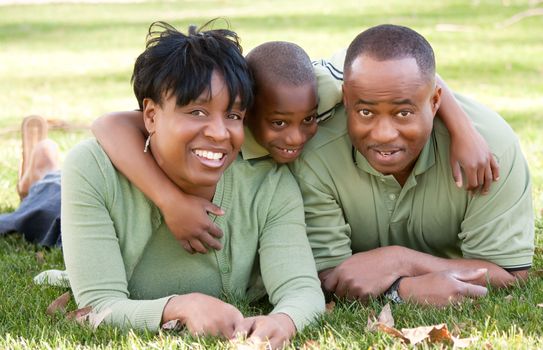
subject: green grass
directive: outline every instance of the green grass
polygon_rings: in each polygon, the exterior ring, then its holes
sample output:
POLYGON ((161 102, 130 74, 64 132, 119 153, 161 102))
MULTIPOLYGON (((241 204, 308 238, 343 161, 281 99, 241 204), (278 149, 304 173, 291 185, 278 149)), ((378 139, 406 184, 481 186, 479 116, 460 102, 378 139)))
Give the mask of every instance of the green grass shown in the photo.
MULTIPOLYGON (((534 208, 538 222, 536 244, 543 247, 543 142, 539 139, 543 131, 543 39, 543 16, 527 18, 503 29, 499 25, 515 14, 530 8, 529 0, 516 0, 378 1, 254 1, 205 0, 201 1, 181 1, 88 4, 0 5, 0 191, 0 212, 13 210, 18 204, 15 188, 20 150, 19 126, 23 117, 34 113, 79 124, 88 124, 99 115, 114 110, 133 109, 137 106, 128 80, 135 57, 142 51, 148 25, 154 20, 166 20, 182 29, 193 23, 200 24, 214 17, 226 17, 241 37, 245 51, 266 40, 289 40, 301 44, 313 58, 325 57, 346 46, 359 31, 376 24, 392 23, 410 26, 426 36, 435 49, 439 72, 453 89, 476 98, 501 113, 519 136, 533 176, 534 208)), ((58 288, 35 286, 31 280, 35 274, 46 268, 63 268, 61 252, 55 249, 45 252, 46 263, 40 266, 35 257, 36 246, 25 243, 18 235, 0 239, 0 348, 26 349, 43 348, 225 348, 228 344, 211 339, 196 339, 186 336, 121 331, 111 327, 101 327, 95 332, 66 321, 61 317, 52 318, 44 314, 46 306, 64 290, 58 288)), ((543 302, 543 281, 534 277, 524 287, 507 291, 494 291, 488 298, 441 310, 418 308, 406 305, 394 306, 393 311, 399 327, 412 327, 446 322, 450 329, 461 324, 462 336, 479 336, 474 348, 543 348, 542 332, 543 309, 534 306, 543 302), (507 303, 504 298, 509 292, 514 298, 507 303)), ((315 340, 324 348, 401 348, 400 344, 387 335, 365 332, 365 325, 370 310, 379 311, 382 305, 376 301, 366 305, 342 302, 317 325, 306 330, 294 340, 294 345, 299 346, 309 339, 315 340)), ((52 136, 65 151, 90 134, 87 130, 52 131, 52 136)), ((542 269, 542 253, 537 250, 535 269, 542 269)))

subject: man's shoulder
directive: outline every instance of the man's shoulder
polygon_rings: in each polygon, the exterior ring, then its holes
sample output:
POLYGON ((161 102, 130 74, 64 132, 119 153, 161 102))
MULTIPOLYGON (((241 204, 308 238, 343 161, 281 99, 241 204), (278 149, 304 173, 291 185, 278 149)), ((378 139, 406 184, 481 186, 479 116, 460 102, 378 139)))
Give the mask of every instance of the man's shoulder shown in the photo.
MULTIPOLYGON (((458 94, 454 95, 459 104, 468 115, 477 130, 486 141, 493 154, 499 157, 517 143, 518 138, 508 123, 496 112, 479 102, 471 98, 458 94)), ((443 123, 436 123, 435 129, 437 134, 448 136, 448 132, 443 123)))

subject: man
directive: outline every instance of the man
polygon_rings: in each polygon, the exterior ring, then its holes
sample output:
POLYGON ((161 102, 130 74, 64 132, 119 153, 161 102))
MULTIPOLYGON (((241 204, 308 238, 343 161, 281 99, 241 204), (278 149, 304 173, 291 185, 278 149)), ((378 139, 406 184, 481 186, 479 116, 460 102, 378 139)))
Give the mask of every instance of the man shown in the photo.
POLYGON ((487 141, 500 166, 501 178, 485 196, 471 194, 455 186, 452 179, 449 157, 450 137, 444 126, 435 116, 441 101, 441 90, 435 83, 435 60, 431 46, 422 36, 408 28, 391 25, 380 25, 362 33, 350 44, 344 62, 343 105, 336 108, 334 117, 323 123, 316 137, 306 145, 306 150, 292 168, 301 187, 305 206, 307 230, 323 287, 339 296, 362 299, 383 294, 395 301, 405 300, 442 306, 453 300, 484 295, 487 283, 495 287, 504 287, 526 277, 532 261, 534 242, 534 224, 529 173, 517 139, 508 125, 497 114, 466 98, 458 97, 459 102, 471 117, 475 126, 487 141))

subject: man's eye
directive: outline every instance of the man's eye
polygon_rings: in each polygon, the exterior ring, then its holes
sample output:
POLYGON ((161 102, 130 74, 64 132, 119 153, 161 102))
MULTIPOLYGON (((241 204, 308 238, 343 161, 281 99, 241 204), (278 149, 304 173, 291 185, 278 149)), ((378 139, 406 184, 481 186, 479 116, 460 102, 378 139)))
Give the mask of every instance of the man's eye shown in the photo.
POLYGON ((279 120, 275 120, 277 121, 272 121, 272 124, 277 127, 282 127, 286 125, 285 121, 279 120))
POLYGON ((362 109, 358 112, 361 116, 365 117, 369 117, 373 115, 371 111, 367 109, 362 109))
POLYGON ((199 110, 194 110, 190 112, 191 115, 197 117, 204 117, 205 115, 205 113, 203 111, 199 110))
POLYGON ((403 110, 397 113, 398 118, 399 117, 404 118, 408 117, 413 114, 412 113, 411 111, 403 110))

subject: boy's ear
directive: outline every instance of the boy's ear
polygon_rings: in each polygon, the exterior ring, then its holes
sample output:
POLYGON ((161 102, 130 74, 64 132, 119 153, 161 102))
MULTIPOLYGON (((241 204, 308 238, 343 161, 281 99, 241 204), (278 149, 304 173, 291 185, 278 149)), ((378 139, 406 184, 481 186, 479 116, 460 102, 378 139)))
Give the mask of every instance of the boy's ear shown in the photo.
POLYGON ((435 116, 440 106, 441 100, 441 96, 442 90, 441 88, 437 83, 433 94, 431 97, 431 106, 433 115, 435 116))
POLYGON ((145 98, 143 101, 143 118, 145 126, 149 134, 151 134, 155 132, 156 125, 155 120, 157 112, 157 110, 159 107, 153 100, 149 98, 145 98))
POLYGON ((346 85, 342 84, 342 95, 343 105, 346 106, 347 104, 345 90, 345 86, 346 85))

